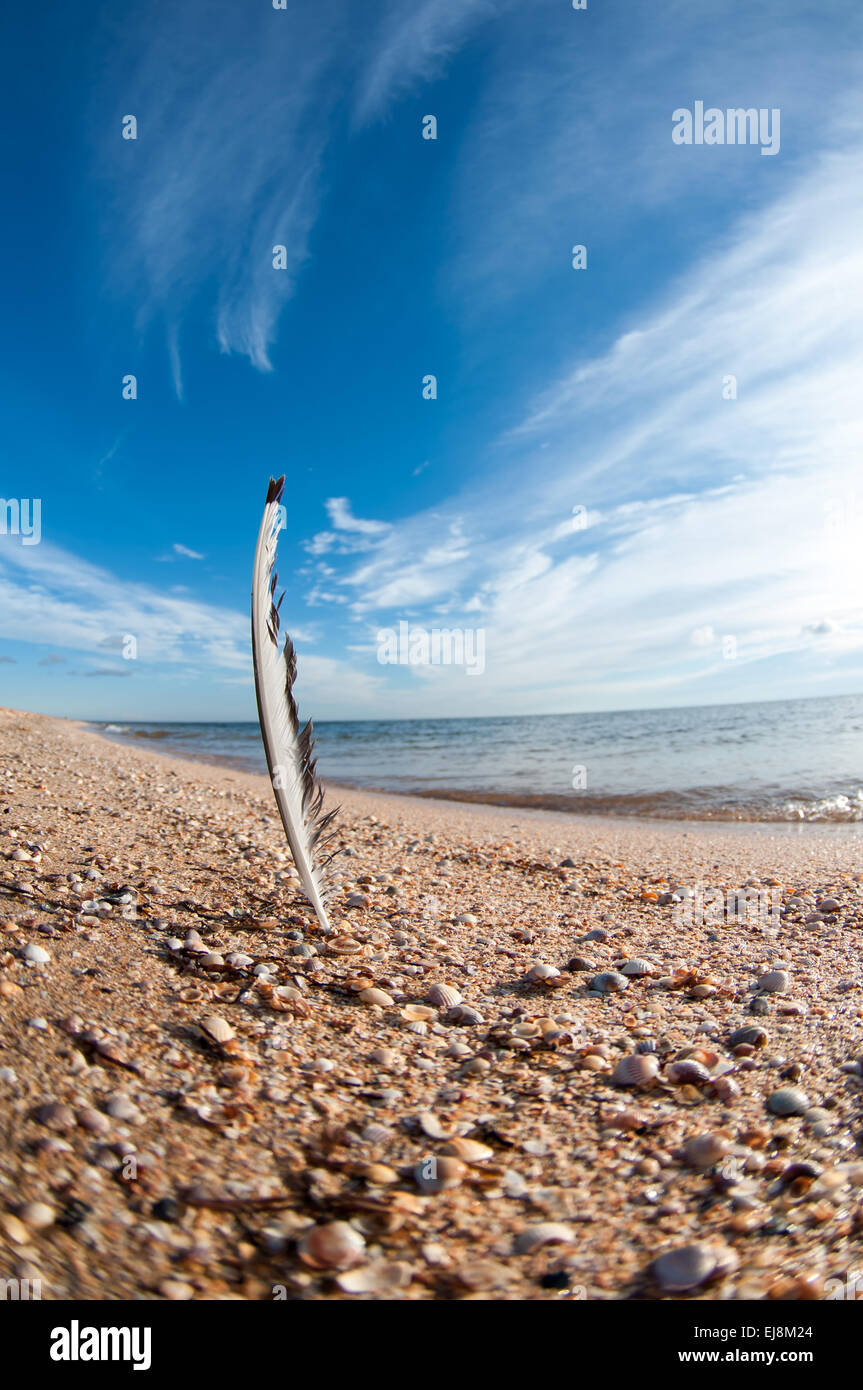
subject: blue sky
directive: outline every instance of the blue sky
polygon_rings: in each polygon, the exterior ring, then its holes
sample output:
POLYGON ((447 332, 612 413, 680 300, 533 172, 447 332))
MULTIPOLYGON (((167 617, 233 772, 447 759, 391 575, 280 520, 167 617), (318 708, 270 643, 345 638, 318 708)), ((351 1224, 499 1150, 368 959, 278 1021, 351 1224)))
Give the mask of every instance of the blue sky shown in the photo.
POLYGON ((284 616, 298 643, 302 710, 321 718, 526 713, 762 699, 863 690, 860 440, 863 367, 863 13, 855 0, 734 2, 710 12, 676 0, 591 0, 582 12, 559 0, 425 0, 382 3, 179 0, 131 8, 85 1, 14 8, 4 23, 2 285, 2 498, 41 499, 41 542, 0 534, 0 704, 86 718, 254 719, 248 643, 248 594, 254 543, 269 474, 286 474, 286 527, 279 544, 284 616), (486 670, 473 680, 460 667, 390 667, 377 662, 377 631, 401 622, 485 630, 486 670), (781 149, 673 144, 672 111, 695 105, 781 110, 781 149), (573 245, 587 246, 587 269, 571 268, 573 245), (437 376, 438 399, 423 400, 422 378, 437 376), (136 115, 138 139, 121 139, 125 115, 136 115), (273 245, 286 245, 287 270, 272 268, 273 245), (121 381, 131 372, 139 398, 122 400, 121 381), (438 139, 421 138, 427 114, 437 116, 438 139), (737 377, 737 399, 722 398, 727 376, 737 377))

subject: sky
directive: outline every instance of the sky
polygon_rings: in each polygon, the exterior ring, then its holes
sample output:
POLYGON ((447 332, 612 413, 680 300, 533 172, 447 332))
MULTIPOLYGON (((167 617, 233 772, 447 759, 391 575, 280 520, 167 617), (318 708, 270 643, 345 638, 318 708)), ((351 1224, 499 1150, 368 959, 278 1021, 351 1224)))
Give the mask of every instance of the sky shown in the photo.
POLYGON ((270 475, 286 477, 279 564, 283 619, 298 646, 300 712, 322 719, 522 714, 718 703, 863 691, 863 476, 863 12, 857 0, 735 0, 709 9, 686 0, 530 0, 369 0, 285 0, 149 0, 145 6, 53 1, 9 8, 3 23, 0 422, 0 568, 0 704, 87 719, 254 720, 248 613, 253 551, 270 475), (481 631, 483 666, 385 663, 383 632, 481 631), (676 143, 675 111, 754 108, 773 121, 774 144, 676 143))

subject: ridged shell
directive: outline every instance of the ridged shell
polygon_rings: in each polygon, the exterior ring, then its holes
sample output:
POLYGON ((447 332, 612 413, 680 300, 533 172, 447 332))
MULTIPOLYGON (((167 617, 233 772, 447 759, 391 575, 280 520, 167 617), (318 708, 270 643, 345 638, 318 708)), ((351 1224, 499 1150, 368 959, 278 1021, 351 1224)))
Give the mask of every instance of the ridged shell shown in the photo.
POLYGON ((694 1243, 665 1253, 654 1260, 650 1268, 654 1278, 664 1292, 673 1293, 685 1292, 700 1286, 725 1267, 721 1252, 708 1244, 694 1243))
POLYGON ((694 1060, 683 1060, 670 1063, 665 1070, 665 1076, 672 1084, 691 1084, 696 1085, 703 1084, 710 1080, 710 1072, 703 1064, 694 1060))
POLYGON ((640 977, 649 976, 654 973, 654 967, 646 960, 642 958, 632 958, 624 963, 621 968, 621 973, 628 977, 640 977))
POLYGON ((227 1021, 216 1015, 210 1015, 202 1018, 200 1022, 200 1027, 202 1031, 209 1040, 220 1045, 231 1041, 235 1036, 235 1031, 227 1021))
POLYGON ((659 1060, 652 1054, 635 1054, 621 1058, 615 1067, 612 1078, 616 1084, 624 1086, 647 1086, 655 1079, 659 1072, 659 1060))
POLYGON ((426 996, 428 1002, 438 1008, 453 1008, 462 1002, 462 997, 459 991, 449 984, 434 984, 429 989, 426 996))
POLYGON ((592 978, 589 984, 590 989, 602 992, 619 992, 629 987, 629 981, 627 977, 618 972, 604 972, 592 978))

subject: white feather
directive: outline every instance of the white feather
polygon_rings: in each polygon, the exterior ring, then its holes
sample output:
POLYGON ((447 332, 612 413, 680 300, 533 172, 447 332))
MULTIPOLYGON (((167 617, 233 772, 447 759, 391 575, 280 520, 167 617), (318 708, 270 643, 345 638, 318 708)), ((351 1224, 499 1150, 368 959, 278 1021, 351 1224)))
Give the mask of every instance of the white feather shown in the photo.
POLYGON ((322 815, 323 794, 316 780, 313 735, 310 721, 301 732, 292 689, 296 675, 296 659, 290 637, 286 635, 284 647, 280 652, 278 606, 273 602, 277 577, 274 570, 278 533, 281 526, 281 499, 284 480, 270 481, 256 549, 252 590, 252 649, 259 717, 266 757, 276 800, 291 851, 305 893, 323 927, 330 929, 324 903, 327 885, 324 865, 319 859, 324 833, 336 811, 322 815))

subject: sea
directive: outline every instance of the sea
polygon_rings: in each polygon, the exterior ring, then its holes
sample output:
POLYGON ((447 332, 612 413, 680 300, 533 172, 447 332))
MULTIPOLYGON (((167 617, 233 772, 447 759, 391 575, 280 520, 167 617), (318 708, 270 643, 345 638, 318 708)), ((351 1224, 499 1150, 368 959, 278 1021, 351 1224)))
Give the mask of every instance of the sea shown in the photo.
MULTIPOLYGON (((494 804, 554 809, 571 813, 704 821, 863 822, 863 695, 651 710, 530 716, 389 720, 323 721, 316 725, 318 770, 325 783, 494 804)), ((255 772, 267 772, 257 723, 115 722, 91 725, 111 739, 154 747, 163 752, 255 772)))

